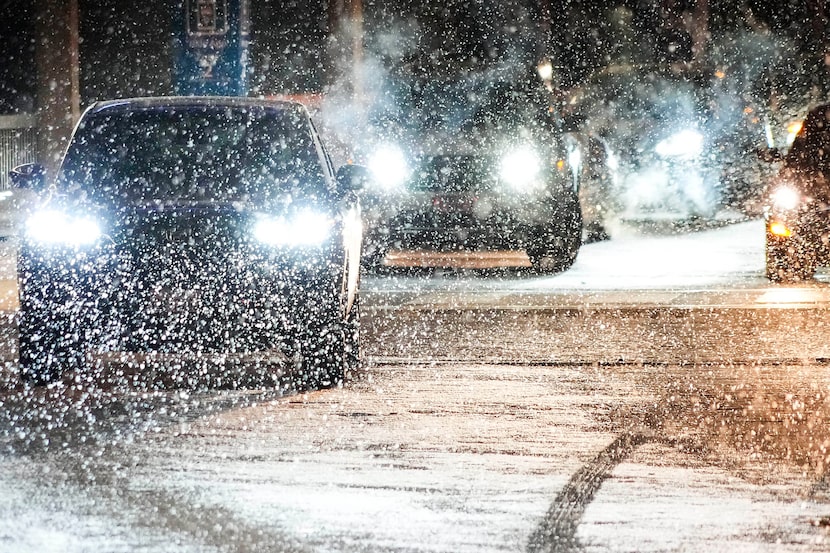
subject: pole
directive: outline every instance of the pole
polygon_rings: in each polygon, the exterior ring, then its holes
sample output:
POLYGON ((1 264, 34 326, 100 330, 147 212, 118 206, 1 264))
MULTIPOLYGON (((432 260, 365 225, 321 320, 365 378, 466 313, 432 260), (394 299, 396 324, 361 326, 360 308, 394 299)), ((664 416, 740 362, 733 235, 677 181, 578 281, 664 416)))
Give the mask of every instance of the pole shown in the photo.
POLYGON ((704 65, 706 61, 707 45, 709 37, 709 0, 697 0, 695 4, 691 33, 692 43, 692 60, 699 66, 704 65))
POLYGON ((44 166, 49 177, 54 177, 73 128, 80 116, 79 54, 79 19, 78 0, 38 0, 35 21, 37 81, 37 97, 38 159, 44 166))

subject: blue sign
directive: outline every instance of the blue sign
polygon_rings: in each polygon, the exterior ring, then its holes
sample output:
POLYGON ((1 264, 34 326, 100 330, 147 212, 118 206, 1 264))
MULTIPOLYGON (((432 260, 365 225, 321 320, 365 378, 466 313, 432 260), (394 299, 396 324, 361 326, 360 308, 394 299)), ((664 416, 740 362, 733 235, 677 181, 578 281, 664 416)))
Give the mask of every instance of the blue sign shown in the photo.
POLYGON ((174 83, 176 95, 206 95, 243 96, 247 94, 247 55, 249 40, 249 11, 248 0, 184 0, 177 13, 176 27, 179 31, 176 38, 175 79, 174 83))

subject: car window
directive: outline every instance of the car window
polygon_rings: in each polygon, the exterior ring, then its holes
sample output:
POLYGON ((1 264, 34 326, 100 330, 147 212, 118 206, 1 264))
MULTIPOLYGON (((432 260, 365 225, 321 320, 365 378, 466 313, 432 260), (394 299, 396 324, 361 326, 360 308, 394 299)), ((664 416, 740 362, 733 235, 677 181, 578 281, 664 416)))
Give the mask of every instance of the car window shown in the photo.
POLYGON ((313 140, 307 120, 295 114, 275 110, 190 107, 175 109, 152 109, 128 111, 105 111, 88 118, 80 124, 69 150, 59 182, 67 189, 76 189, 95 201, 137 203, 153 201, 175 202, 190 201, 237 201, 268 202, 286 194, 294 196, 313 195, 322 192, 326 184, 324 162, 313 140))

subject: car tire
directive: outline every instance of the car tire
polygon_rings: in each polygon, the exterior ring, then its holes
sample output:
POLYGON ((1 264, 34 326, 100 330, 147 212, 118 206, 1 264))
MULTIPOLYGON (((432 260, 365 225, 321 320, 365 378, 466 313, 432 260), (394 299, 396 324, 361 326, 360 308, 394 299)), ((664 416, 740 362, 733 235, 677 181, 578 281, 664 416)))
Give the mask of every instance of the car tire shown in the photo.
POLYGON ((304 384, 309 388, 330 388, 342 384, 344 376, 345 350, 344 328, 342 324, 333 324, 325 326, 318 326, 307 331, 305 338, 301 341, 302 369, 304 384))
POLYGON ((75 325, 70 324, 71 317, 66 315, 66 306, 50 301, 43 292, 45 288, 35 279, 29 278, 21 285, 20 306, 18 317, 18 367, 21 380, 27 383, 38 386, 46 385, 62 378, 64 373, 81 365, 83 354, 82 329, 75 325))
POLYGON ((309 388, 329 388, 342 385, 348 365, 353 362, 352 355, 359 356, 359 336, 352 334, 357 324, 356 319, 343 319, 343 302, 339 289, 336 293, 330 292, 326 300, 318 299, 318 304, 309 306, 311 310, 300 339, 301 371, 304 385, 309 388))
POLYGON ((554 223, 552 228, 548 226, 538 228, 532 233, 534 237, 540 237, 531 242, 526 250, 532 266, 532 272, 539 274, 550 274, 564 271, 571 267, 575 261, 582 242, 583 223, 581 210, 575 193, 568 203, 568 211, 554 223))
POLYGON ((33 322, 30 314, 21 313, 19 318, 18 335, 18 364, 19 376, 23 382, 37 386, 46 385, 61 378, 64 364, 62 360, 64 352, 56 351, 48 351, 49 345, 57 340, 55 333, 49 332, 45 322, 33 322))
POLYGON ((789 240, 783 240, 767 232, 766 237, 765 259, 766 263, 766 277, 773 282, 790 283, 810 280, 815 274, 815 264, 813 255, 802 246, 789 240))

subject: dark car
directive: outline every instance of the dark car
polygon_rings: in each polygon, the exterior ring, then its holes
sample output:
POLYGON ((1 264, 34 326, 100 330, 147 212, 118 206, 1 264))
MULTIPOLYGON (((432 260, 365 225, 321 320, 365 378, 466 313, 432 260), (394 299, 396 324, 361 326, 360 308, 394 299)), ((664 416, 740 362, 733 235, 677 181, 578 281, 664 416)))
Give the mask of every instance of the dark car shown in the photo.
POLYGON ((779 161, 783 162, 775 179, 769 187, 765 209, 766 249, 766 274, 769 279, 775 281, 794 281, 810 279, 818 266, 827 265, 830 260, 830 103, 813 108, 806 117, 788 152, 784 155, 777 151, 765 151, 762 156, 768 161, 779 161))
POLYGON ((538 272, 554 272, 570 268, 576 257, 582 240, 582 216, 579 203, 577 178, 570 165, 563 133, 551 117, 546 92, 540 83, 508 73, 497 79, 491 75, 485 83, 468 76, 426 80, 410 74, 400 78, 388 93, 396 110, 379 128, 376 143, 368 147, 367 165, 374 178, 364 194, 367 229, 366 249, 369 266, 396 265, 402 259, 416 260, 415 265, 456 266, 459 259, 479 256, 498 266, 527 266, 538 272))
POLYGON ((45 201, 25 222, 19 256, 19 357, 21 378, 37 385, 54 381, 72 369, 109 369, 113 364, 140 372, 168 366, 178 383, 236 386, 257 374, 256 382, 280 384, 283 376, 299 373, 305 386, 335 386, 358 361, 358 288, 362 226, 357 195, 361 172, 356 166, 343 167, 337 177, 305 108, 296 103, 236 98, 189 98, 123 99, 94 104, 84 113, 74 132, 54 184, 44 187, 41 168, 29 164, 12 173, 17 187, 44 188, 45 201))
POLYGON ((460 154, 437 154, 414 159, 412 174, 402 185, 399 193, 390 198, 369 199, 369 232, 367 236, 371 266, 396 265, 402 259, 413 259, 421 253, 421 260, 414 263, 429 266, 454 265, 453 254, 524 251, 531 267, 540 272, 564 270, 574 262, 581 240, 581 223, 578 199, 569 179, 541 165, 539 158, 528 146, 505 155, 514 157, 500 163, 514 163, 520 166, 512 180, 499 174, 499 160, 486 155, 460 154))

